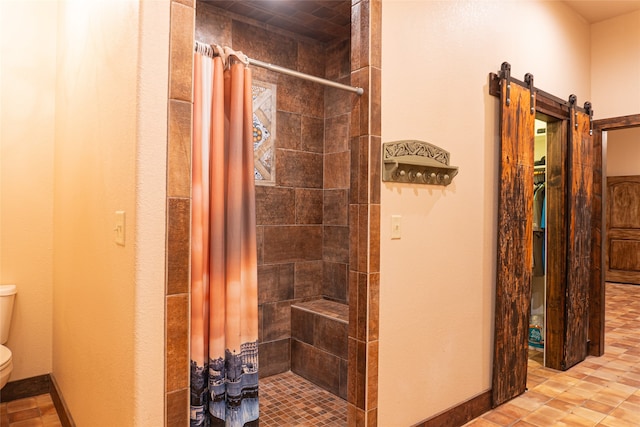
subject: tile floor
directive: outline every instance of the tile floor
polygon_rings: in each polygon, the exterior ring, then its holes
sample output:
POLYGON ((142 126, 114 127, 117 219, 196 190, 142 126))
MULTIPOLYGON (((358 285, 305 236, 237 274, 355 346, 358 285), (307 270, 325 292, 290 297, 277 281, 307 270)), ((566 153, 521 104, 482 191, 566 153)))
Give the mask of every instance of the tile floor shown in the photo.
POLYGON ((640 427, 640 286, 606 283, 606 311, 605 354, 600 358, 591 357, 564 372, 544 368, 538 360, 530 359, 527 386, 529 391, 466 424, 475 427, 511 426, 516 427, 585 426, 640 427))
POLYGON ((33 397, 20 399, 0 404, 0 426, 5 427, 61 427, 62 425, 58 416, 50 394, 43 394, 33 397))
POLYGON ((259 384, 260 402, 260 427, 280 427, 307 426, 311 427, 332 426, 347 426, 347 406, 346 401, 330 393, 299 376, 291 372, 285 373, 276 375, 261 379, 259 384))

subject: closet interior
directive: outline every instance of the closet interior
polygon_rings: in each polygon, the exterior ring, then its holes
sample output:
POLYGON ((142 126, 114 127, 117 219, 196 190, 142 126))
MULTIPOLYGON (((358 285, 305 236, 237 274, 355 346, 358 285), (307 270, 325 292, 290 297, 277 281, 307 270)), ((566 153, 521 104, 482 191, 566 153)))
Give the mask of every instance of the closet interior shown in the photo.
POLYGON ((546 311, 546 279, 547 265, 546 258, 547 252, 546 201, 546 184, 547 172, 546 168, 547 148, 547 124, 544 120, 535 119, 535 126, 533 209, 533 229, 532 250, 533 254, 532 269, 531 304, 528 342, 529 356, 530 360, 544 366, 546 327, 545 329, 546 311))

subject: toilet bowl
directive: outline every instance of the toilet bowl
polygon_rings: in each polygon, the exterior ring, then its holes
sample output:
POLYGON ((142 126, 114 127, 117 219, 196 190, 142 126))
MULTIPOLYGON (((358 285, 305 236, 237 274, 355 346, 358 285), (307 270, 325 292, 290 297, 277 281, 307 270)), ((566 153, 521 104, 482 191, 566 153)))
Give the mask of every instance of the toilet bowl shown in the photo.
POLYGON ((12 284, 8 285, 0 285, 0 389, 5 386, 9 379, 13 367, 11 351, 4 345, 8 340, 10 326, 13 308, 13 304, 16 293, 16 286, 12 284))
POLYGON ((4 345, 0 345, 0 389, 4 387, 8 381, 13 367, 12 358, 12 354, 10 350, 6 347, 4 345))

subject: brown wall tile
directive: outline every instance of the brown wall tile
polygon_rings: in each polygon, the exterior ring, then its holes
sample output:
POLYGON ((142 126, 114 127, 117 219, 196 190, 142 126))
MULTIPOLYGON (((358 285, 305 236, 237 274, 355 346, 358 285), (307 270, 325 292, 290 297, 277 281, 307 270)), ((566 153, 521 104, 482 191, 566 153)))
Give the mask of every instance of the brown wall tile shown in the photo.
POLYGON ((190 280, 189 272, 190 268, 190 200, 185 198, 168 198, 167 226, 167 268, 166 291, 166 295, 189 292, 190 280))
POLYGON ((310 345, 314 345, 314 330, 315 324, 314 320, 317 316, 310 312, 293 306, 291 314, 291 336, 292 338, 310 345))
POLYGON ((359 205, 355 204, 350 204, 349 207, 349 262, 351 270, 357 270, 358 265, 359 245, 359 205))
POLYGON ((343 152, 327 154, 324 157, 324 189, 346 188, 350 188, 350 168, 349 170, 350 162, 350 154, 347 150, 343 152))
POLYGON ((350 114, 344 114, 332 117, 325 120, 325 154, 348 151, 350 143, 349 131, 350 121, 350 114))
POLYGON ((298 52, 298 43, 294 39, 278 33, 243 22, 235 20, 232 23, 233 48, 242 50, 242 52, 252 58, 266 62, 276 64, 282 67, 293 69, 297 69, 298 52))
POLYGON ((305 115, 306 116, 302 116, 302 132, 300 144, 300 150, 318 153, 322 153, 324 148, 325 135, 324 130, 324 119, 305 115))
POLYGON ((323 226, 324 232, 323 255, 323 260, 332 262, 348 264, 349 260, 349 228, 345 226, 323 226))
POLYGON ((297 262, 295 265, 295 284, 294 297, 297 299, 315 297, 321 297, 321 287, 323 275, 323 262, 318 260, 319 261, 303 262, 297 262))
POLYGON ((360 136, 359 141, 358 175, 358 202, 362 204, 369 203, 369 185, 368 187, 370 170, 369 160, 370 140, 370 136, 360 136))
POLYGON ((369 427, 377 427, 377 406, 376 408, 368 410, 366 413, 366 426, 369 427))
POLYGON ((347 359, 348 357, 347 324, 321 315, 316 315, 314 325, 314 341, 313 345, 332 354, 337 356, 342 359, 347 359))
POLYGON ((381 68, 371 68, 370 83, 370 94, 369 92, 370 106, 369 118, 370 122, 370 134, 377 136, 381 136, 381 68))
POLYGON ((268 342, 259 344, 259 366, 260 364, 259 375, 261 378, 289 371, 290 369, 290 339, 283 339, 283 340, 268 342))
POLYGON ((338 395, 343 399, 347 400, 347 395, 348 373, 348 361, 345 359, 340 359, 340 374, 339 387, 339 391, 338 395))
POLYGON ((381 68, 381 56, 382 52, 381 45, 382 17, 382 0, 369 0, 370 8, 370 65, 373 67, 381 68))
POLYGON ((367 409, 377 408, 378 396, 378 354, 379 356, 378 347, 378 341, 367 342, 367 409))
POLYGON ((197 1, 195 19, 195 38, 199 41, 210 44, 217 44, 223 46, 232 46, 232 37, 231 18, 219 12, 219 9, 206 2, 201 1, 197 1))
POLYGON ((370 102, 371 90, 369 82, 370 78, 370 72, 369 68, 363 68, 356 71, 352 72, 351 79, 352 85, 364 88, 364 93, 358 98, 357 103, 358 109, 354 108, 352 111, 351 127, 351 136, 366 135, 370 133, 369 123, 370 113, 370 102))
POLYGON ((322 224, 323 220, 323 191, 320 189, 295 189, 295 224, 322 224))
POLYGON ((165 374, 166 382, 166 391, 169 392, 175 391, 189 386, 189 298, 188 294, 179 294, 166 297, 166 341, 165 345, 166 353, 166 370, 165 374))
POLYGON ((194 9, 179 3, 172 2, 171 7, 170 41, 169 88, 169 98, 179 100, 190 102, 192 101, 192 79, 194 32, 194 9))
POLYGON ((324 261, 322 293, 324 297, 333 300, 346 304, 348 304, 349 287, 348 286, 348 273, 349 265, 345 263, 325 262, 324 261))
POLYGON ((270 186, 256 186, 255 192, 256 208, 256 221, 258 225, 276 225, 293 224, 295 221, 295 194, 293 189, 287 188, 282 188, 270 186))
POLYGON ((278 149, 276 155, 276 177, 277 185, 286 186, 308 188, 322 188, 323 178, 323 156, 320 154, 278 149))
POLYGON ((298 44, 298 57, 297 70, 304 73, 317 76, 323 76, 325 71, 325 50, 323 44, 315 42, 299 41, 298 44))
POLYGON ((349 426, 358 427, 367 427, 366 420, 366 416, 364 410, 361 409, 350 403, 349 403, 347 407, 347 420, 349 426))
POLYGON ((339 391, 339 375, 340 359, 335 356, 307 344, 291 339, 291 370, 295 373, 311 381, 317 385, 337 395, 339 391))
POLYGON ((360 137, 352 137, 350 140, 350 186, 349 199, 352 204, 358 203, 360 195, 359 186, 360 186, 359 179, 360 174, 359 170, 360 156, 360 137))
POLYGON ((351 44, 349 39, 334 42, 327 46, 325 55, 326 61, 325 73, 324 74, 327 79, 335 80, 349 75, 351 70, 350 65, 350 52, 351 44))
POLYGON ((368 309, 368 341, 377 341, 379 334, 379 304, 380 282, 380 277, 379 273, 369 273, 369 295, 368 300, 369 304, 368 309))
POLYGON ((300 149, 302 134, 302 121, 300 114, 281 111, 277 111, 276 120, 276 132, 277 136, 276 141, 277 148, 284 149, 289 149, 293 150, 300 149))
POLYGON ((369 229, 369 273, 377 273, 380 269, 380 204, 370 204, 369 229))
POLYGON ((291 301, 282 301, 273 303, 263 304, 263 341, 265 342, 285 339, 291 336, 291 301))
POLYGON ((351 69, 352 71, 360 69, 362 67, 361 62, 361 47, 363 36, 361 28, 362 5, 360 1, 352 1, 351 24, 351 50, 350 57, 351 69))
POLYGON ((358 342, 354 337, 349 337, 348 340, 348 360, 347 358, 349 368, 348 371, 347 396, 347 400, 350 405, 355 405, 356 400, 357 378, 357 356, 358 342))
POLYGON ((286 264, 270 264, 258 266, 258 304, 261 304, 293 299, 294 295, 294 263, 288 263, 286 264))
POLYGON ((189 424, 189 389, 183 389, 172 392, 166 394, 165 406, 166 410, 166 427, 183 427, 189 424))
POLYGON ((356 338, 361 341, 365 341, 367 337, 367 324, 368 304, 367 306, 368 298, 368 273, 358 273, 357 294, 357 309, 356 338))
POLYGON ((299 113, 306 115, 320 118, 324 118, 324 87, 316 83, 294 77, 281 74, 278 79, 277 108, 279 110, 299 113))
POLYGON ((322 226, 265 226, 264 231, 264 246, 269 249, 264 251, 264 262, 267 263, 320 260, 322 256, 322 226))
POLYGON ((358 216, 358 254, 356 268, 358 272, 366 272, 368 265, 368 226, 369 222, 368 211, 368 205, 364 204, 359 205, 358 216))
POLYGON ((169 100, 169 110, 167 172, 167 197, 190 197, 191 193, 191 131, 192 103, 175 100, 169 100))
POLYGON ((342 189, 335 190, 326 190, 323 192, 324 200, 323 224, 328 225, 349 225, 348 208, 348 190, 342 189))
POLYGON ((357 350, 356 373, 356 406, 361 409, 365 409, 366 387, 366 370, 367 366, 366 351, 366 343, 361 341, 357 341, 357 350))
POLYGON ((358 279, 359 273, 358 273, 350 269, 348 275, 349 315, 348 332, 348 336, 352 338, 357 338, 358 314, 358 279))
POLYGON ((381 138, 377 136, 371 136, 370 143, 370 203, 375 204, 380 204, 381 180, 381 138))
POLYGON ((256 234, 257 256, 257 261, 258 265, 260 265, 264 263, 264 227, 262 226, 257 226, 256 229, 256 234))

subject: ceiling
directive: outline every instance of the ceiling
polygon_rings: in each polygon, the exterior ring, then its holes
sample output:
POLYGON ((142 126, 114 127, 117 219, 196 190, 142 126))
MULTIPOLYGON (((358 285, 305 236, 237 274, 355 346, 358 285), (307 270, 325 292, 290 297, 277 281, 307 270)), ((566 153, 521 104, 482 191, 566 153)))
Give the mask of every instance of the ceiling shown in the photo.
POLYGON ((209 4, 236 14, 251 18, 264 23, 324 42, 349 38, 351 33, 351 0, 212 0, 204 0, 209 4))
POLYGON ((584 18, 588 23, 594 23, 602 21, 621 15, 635 11, 640 10, 640 1, 632 0, 565 0, 564 2, 572 9, 584 18))
MULTIPOLYGON (((280 28, 320 41, 325 42, 344 39, 350 37, 351 5, 351 0, 202 0, 210 5, 280 28)), ((595 23, 640 9, 640 0, 567 0, 563 2, 584 18, 588 23, 595 23)))

